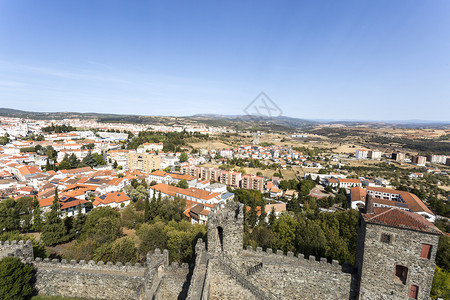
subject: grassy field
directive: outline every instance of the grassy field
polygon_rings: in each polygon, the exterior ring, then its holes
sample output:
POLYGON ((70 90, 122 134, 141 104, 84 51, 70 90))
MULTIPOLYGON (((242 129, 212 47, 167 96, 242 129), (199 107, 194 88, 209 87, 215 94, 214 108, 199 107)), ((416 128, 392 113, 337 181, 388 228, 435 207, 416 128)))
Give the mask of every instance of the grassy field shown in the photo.
POLYGON ((194 148, 199 149, 206 149, 210 150, 215 149, 229 149, 231 146, 220 141, 201 141, 203 142, 190 143, 189 145, 194 148))
POLYGON ((284 169, 286 170, 281 170, 281 174, 283 175, 283 179, 285 180, 296 179, 295 172, 296 174, 296 171, 292 169, 284 169))
POLYGON ((247 174, 252 174, 256 175, 257 172, 261 172, 265 177, 271 178, 276 171, 271 169, 261 170, 262 169, 252 168, 244 168, 247 174))

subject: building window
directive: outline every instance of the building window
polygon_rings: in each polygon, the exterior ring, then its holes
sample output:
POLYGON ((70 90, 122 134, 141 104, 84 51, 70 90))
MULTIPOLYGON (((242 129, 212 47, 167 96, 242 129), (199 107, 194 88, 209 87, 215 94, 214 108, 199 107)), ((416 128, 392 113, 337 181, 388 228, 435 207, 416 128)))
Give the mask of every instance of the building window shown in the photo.
POLYGON ((396 265, 395 268, 395 275, 396 279, 400 281, 401 283, 406 284, 406 281, 408 272, 408 268, 404 266, 400 265, 396 265))
POLYGON ((432 245, 426 244, 422 244, 422 248, 420 257, 423 258, 430 259, 431 255, 432 245))
POLYGON ((418 299, 418 297, 419 287, 416 285, 411 285, 409 292, 409 298, 412 299, 418 299))
POLYGON ((389 234, 382 233, 381 236, 381 242, 385 243, 390 244, 392 240, 392 236, 389 234))

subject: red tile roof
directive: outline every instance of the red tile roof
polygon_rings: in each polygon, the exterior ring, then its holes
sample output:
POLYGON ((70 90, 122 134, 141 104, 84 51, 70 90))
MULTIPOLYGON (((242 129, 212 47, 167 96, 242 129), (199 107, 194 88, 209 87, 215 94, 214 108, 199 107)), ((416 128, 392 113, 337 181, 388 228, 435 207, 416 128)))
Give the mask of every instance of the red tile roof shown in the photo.
POLYGON ((22 166, 18 168, 18 169, 22 176, 23 175, 29 175, 37 173, 40 173, 41 171, 38 167, 32 166, 22 166))
MULTIPOLYGON (((60 208, 61 210, 72 207, 77 206, 80 204, 84 204, 89 202, 89 201, 82 199, 76 199, 76 200, 60 203, 60 208)), ((73 197, 72 199, 74 199, 73 197)))
POLYGON ((400 191, 391 189, 374 187, 367 187, 367 190, 378 191, 378 192, 396 194, 400 195, 405 202, 408 206, 408 208, 415 212, 422 211, 426 212, 432 215, 434 215, 434 214, 416 195, 405 191, 400 191))
POLYGON ((96 197, 93 203, 94 206, 98 206, 100 204, 107 204, 115 202, 116 203, 120 203, 126 201, 131 200, 125 193, 121 192, 110 192, 105 195, 102 195, 98 197, 96 197))
POLYGON ((182 189, 175 186, 160 183, 160 184, 155 185, 150 187, 152 189, 171 196, 176 196, 177 194, 181 194, 181 195, 204 200, 209 200, 215 197, 221 196, 220 195, 220 193, 211 193, 207 191, 195 188, 182 189))
POLYGON ((442 234, 442 232, 433 224, 420 215, 410 212, 396 208, 380 208, 374 207, 374 214, 369 214, 365 213, 361 214, 364 220, 368 223, 384 225, 394 227, 407 229, 424 232, 435 234, 442 234))

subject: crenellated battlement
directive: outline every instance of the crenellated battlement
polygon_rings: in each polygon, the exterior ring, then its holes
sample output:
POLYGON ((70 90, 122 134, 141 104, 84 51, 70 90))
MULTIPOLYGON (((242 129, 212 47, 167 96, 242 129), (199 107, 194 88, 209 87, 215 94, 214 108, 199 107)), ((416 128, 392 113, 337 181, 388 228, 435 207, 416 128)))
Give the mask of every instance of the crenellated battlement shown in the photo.
POLYGON ((256 256, 264 260, 266 264, 270 263, 279 264, 297 264, 303 266, 308 266, 314 268, 322 268, 338 272, 342 271, 348 273, 352 271, 352 267, 350 263, 345 263, 340 265, 338 261, 333 259, 330 264, 326 258, 320 258, 317 260, 315 256, 311 255, 307 258, 302 254, 300 252, 296 257, 293 252, 289 251, 285 254, 282 250, 277 250, 275 253, 271 248, 267 248, 265 252, 260 246, 255 249, 251 246, 247 246, 246 250, 243 251, 242 255, 256 256))
POLYGON ((22 240, 18 241, 14 240, 15 241, 0 241, 0 259, 7 256, 14 256, 22 259, 23 260, 32 259, 34 258, 33 251, 33 245, 31 240, 24 241, 22 240))
POLYGON ((147 268, 146 266, 139 263, 132 264, 129 262, 125 263, 119 262, 115 263, 111 262, 104 263, 103 261, 96 262, 92 260, 88 261, 82 260, 78 261, 74 260, 69 261, 65 259, 56 259, 43 258, 38 257, 33 260, 28 259, 26 262, 34 265, 35 267, 40 268, 50 267, 53 268, 70 269, 75 271, 78 270, 118 271, 121 272, 139 272, 143 274, 147 268))

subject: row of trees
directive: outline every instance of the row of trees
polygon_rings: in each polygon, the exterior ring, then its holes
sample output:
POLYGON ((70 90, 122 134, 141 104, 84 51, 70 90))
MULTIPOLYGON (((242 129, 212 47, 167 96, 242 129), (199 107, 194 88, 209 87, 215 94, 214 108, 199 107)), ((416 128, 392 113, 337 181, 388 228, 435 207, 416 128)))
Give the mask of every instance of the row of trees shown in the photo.
POLYGON ((358 213, 354 210, 332 213, 318 213, 311 211, 304 213, 296 213, 288 212, 283 214, 276 220, 271 212, 268 222, 266 223, 264 213, 261 214, 256 225, 252 228, 250 223, 254 223, 251 210, 245 216, 244 247, 248 245, 255 247, 259 246, 264 249, 271 248, 274 250, 291 251, 296 254, 301 253, 308 257, 313 254, 316 258, 325 257, 329 260, 336 259, 342 263, 346 261, 353 263, 356 245, 356 235, 357 229, 358 213))
POLYGON ((63 158, 63 160, 59 163, 58 168, 58 169, 62 170, 63 169, 73 169, 83 167, 88 167, 86 166, 92 167, 92 168, 97 166, 106 165, 106 163, 103 157, 103 155, 89 151, 87 155, 81 160, 77 158, 77 156, 73 153, 69 156, 67 153, 63 158))
POLYGON ((210 136, 195 132, 194 133, 185 131, 179 132, 170 132, 166 133, 158 132, 146 131, 142 131, 137 135, 128 140, 127 149, 136 149, 141 145, 148 142, 153 143, 163 143, 163 151, 168 152, 177 152, 181 151, 181 147, 187 145, 187 141, 196 140, 208 140, 210 136))
POLYGON ((44 127, 41 129, 43 132, 52 133, 62 133, 67 132, 74 131, 78 130, 76 128, 69 125, 64 125, 66 124, 60 125, 54 125, 52 122, 51 126, 44 127))
POLYGON ((27 232, 31 230, 40 230, 42 225, 42 213, 39 207, 39 203, 36 198, 28 197, 21 197, 15 201, 13 198, 6 199, 0 202, 0 228, 5 232, 27 232))

